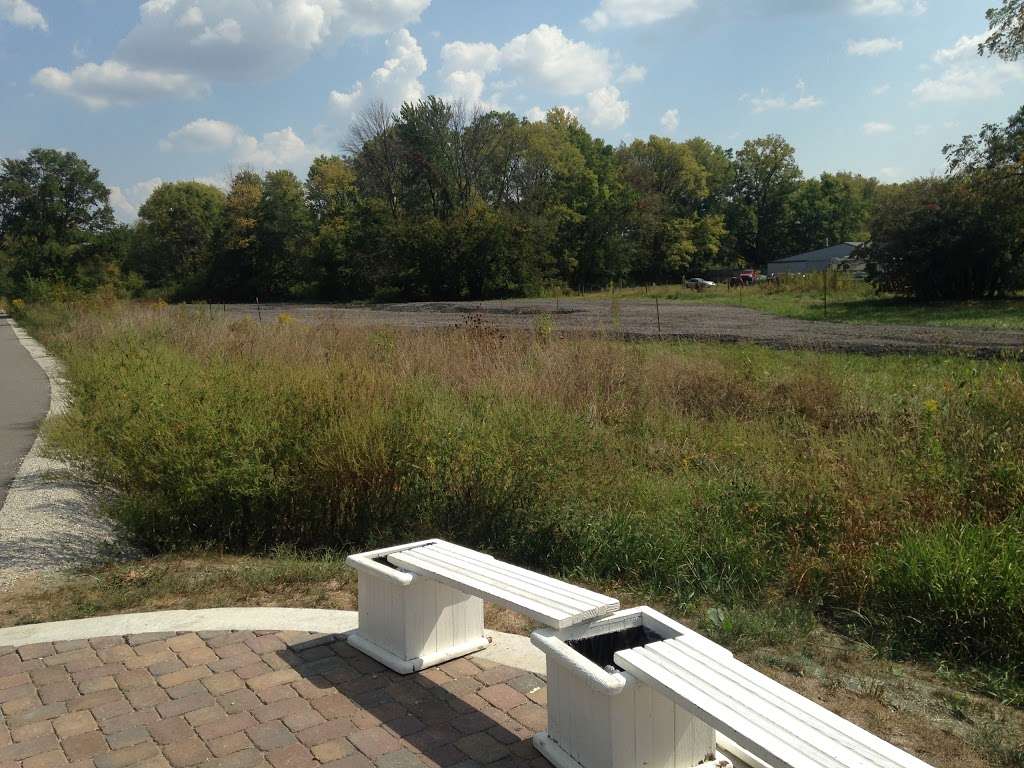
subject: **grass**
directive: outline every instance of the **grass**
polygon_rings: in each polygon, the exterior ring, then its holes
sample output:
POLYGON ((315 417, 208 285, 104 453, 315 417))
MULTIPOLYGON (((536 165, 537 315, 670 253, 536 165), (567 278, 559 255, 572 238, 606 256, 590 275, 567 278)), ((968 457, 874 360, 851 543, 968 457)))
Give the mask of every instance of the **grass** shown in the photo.
MULTIPOLYGON (((822 275, 784 277, 779 284, 766 284, 731 290, 723 284, 701 292, 684 289, 678 284, 616 290, 615 295, 621 298, 659 298, 664 300, 740 306, 773 314, 805 320, 853 323, 918 325, 927 326, 1011 330, 1024 330, 1024 296, 996 300, 949 302, 918 302, 889 295, 877 295, 872 285, 850 279, 843 275, 831 274, 827 311, 824 298, 824 279, 822 275)), ((610 293, 606 291, 588 295, 598 298, 607 298, 610 293)))
POLYGON ((419 333, 285 322, 262 324, 162 306, 96 304, 29 306, 18 313, 66 363, 75 407, 46 431, 51 445, 90 478, 118 491, 109 511, 142 546, 156 553, 208 546, 238 554, 264 553, 278 547, 341 551, 439 534, 539 569, 634 594, 700 618, 703 628, 732 642, 804 632, 814 616, 907 656, 946 659, 957 669, 975 669, 1017 691, 1024 662, 1024 590, 1019 571, 1024 539, 1024 376, 1018 363, 935 357, 861 357, 694 344, 626 344, 602 339, 560 339, 471 328, 419 333))

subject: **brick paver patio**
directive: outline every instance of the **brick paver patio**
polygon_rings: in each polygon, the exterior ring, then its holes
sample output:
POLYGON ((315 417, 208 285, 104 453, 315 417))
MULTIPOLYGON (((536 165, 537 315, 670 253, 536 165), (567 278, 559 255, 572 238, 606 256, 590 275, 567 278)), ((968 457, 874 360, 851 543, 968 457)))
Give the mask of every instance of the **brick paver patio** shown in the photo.
POLYGON ((303 768, 307 766, 406 768, 441 766, 549 766, 530 744, 530 737, 545 726, 546 683, 535 675, 479 659, 462 659, 404 678, 349 647, 339 636, 294 632, 205 632, 137 635, 0 648, 0 768, 45 768, 68 765, 84 768, 111 768, 175 766, 303 768))

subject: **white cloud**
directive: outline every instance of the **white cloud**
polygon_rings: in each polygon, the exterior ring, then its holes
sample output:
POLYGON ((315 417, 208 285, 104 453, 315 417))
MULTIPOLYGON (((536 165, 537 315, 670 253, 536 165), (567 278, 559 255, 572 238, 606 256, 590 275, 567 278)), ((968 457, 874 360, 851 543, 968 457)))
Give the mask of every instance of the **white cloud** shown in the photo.
POLYGON ((740 97, 740 101, 750 102, 752 113, 758 114, 770 111, 782 110, 805 111, 823 106, 824 102, 821 98, 806 93, 806 85, 801 81, 796 84, 800 95, 795 99, 791 101, 784 96, 773 96, 763 89, 757 97, 746 94, 740 97))
POLYGON ((366 84, 358 81, 349 92, 332 91, 328 99, 329 109, 334 119, 344 128, 361 108, 375 101, 380 101, 395 109, 406 101, 415 101, 423 97, 425 91, 419 79, 427 70, 427 61, 416 39, 406 29, 401 29, 388 40, 389 58, 371 74, 366 84))
MULTIPOLYGON (((38 72, 35 80, 38 85, 74 98, 93 108, 138 102, 146 98, 177 95, 193 96, 208 92, 210 83, 219 80, 247 81, 278 77, 303 63, 317 49, 352 38, 390 33, 418 19, 431 0, 148 0, 140 5, 140 19, 106 62, 85 64, 69 73, 50 66, 38 72)), ((18 13, 24 24, 32 21, 24 9, 34 9, 25 0, 0 0, 0 10, 8 14, 18 13)), ((46 28, 41 15, 36 23, 46 28)))
POLYGON ((885 122, 868 122, 863 125, 863 130, 866 135, 871 136, 887 134, 893 132, 895 129, 893 125, 885 122))
POLYGON ((894 51, 902 50, 903 46, 903 41, 892 38, 875 38, 855 41, 852 40, 848 42, 847 49, 848 54, 856 56, 875 56, 894 51))
POLYGON ((172 132, 160 144, 160 149, 165 152, 179 151, 190 152, 226 152, 231 162, 263 169, 286 168, 301 168, 311 160, 314 152, 290 127, 266 133, 260 138, 249 135, 236 125, 223 121, 206 118, 200 118, 172 132))
POLYGON ((238 127, 227 122, 205 118, 200 118, 172 132, 164 139, 160 143, 161 150, 166 152, 174 150, 197 151, 206 151, 223 150, 232 146, 238 139, 241 133, 238 127))
POLYGON ((941 49, 933 55, 933 60, 937 63, 944 64, 963 59, 976 57, 978 54, 978 46, 988 39, 990 33, 986 32, 981 34, 973 36, 962 36, 952 47, 945 49, 941 49))
POLYGON ((30 28, 37 28, 43 31, 48 31, 48 25, 46 19, 36 6, 24 0, 0 0, 0 18, 16 25, 30 28))
POLYGON ((526 83, 553 97, 585 96, 586 100, 585 118, 595 128, 611 129, 621 127, 629 117, 630 105, 616 85, 638 82, 646 76, 646 69, 637 65, 626 66, 616 78, 610 51, 567 38, 559 27, 542 24, 527 32, 517 36, 500 46, 489 43, 452 42, 441 48, 442 70, 447 96, 461 98, 475 106, 494 108, 500 105, 504 91, 521 90, 526 83), (489 81, 490 75, 499 75, 501 80, 489 81))
POLYGON ((663 113, 660 119, 660 125, 667 134, 672 135, 676 132, 679 126, 679 109, 670 109, 663 113))
POLYGON ((533 83, 553 92, 570 95, 584 94, 607 85, 612 80, 612 70, 608 50, 592 47, 584 42, 569 40, 558 27, 542 24, 529 32, 515 37, 502 47, 500 57, 501 70, 521 75, 527 78, 533 83))
POLYGON ((537 106, 533 106, 527 111, 526 116, 530 122, 543 122, 546 118, 546 111, 537 106))
POLYGON ((142 68, 189 72, 208 80, 259 80, 278 76, 300 65, 317 49, 352 38, 387 34, 415 21, 429 5, 430 0, 150 0, 141 5, 139 23, 119 44, 114 58, 142 68))
POLYGON ((139 207, 147 200, 154 190, 162 184, 163 180, 158 177, 136 183, 127 189, 116 186, 110 186, 110 203, 117 218, 124 223, 132 223, 137 219, 139 207))
POLYGON ((851 0, 851 11, 856 15, 921 15, 927 11, 927 3, 923 0, 851 0))
POLYGON ((618 84, 629 84, 641 82, 645 80, 647 73, 647 68, 640 65, 629 65, 621 72, 616 81, 618 84))
POLYGON ((1008 83, 1024 80, 1024 66, 1018 63, 999 62, 980 63, 976 65, 958 65, 950 67, 937 77, 924 80, 913 89, 913 96, 920 102, 982 101, 1003 95, 1003 87, 1008 83))
POLYGON ((597 89, 587 94, 588 120, 595 128, 613 129, 621 127, 629 117, 630 107, 629 102, 622 100, 620 90, 611 84, 597 89))
POLYGON ((33 84, 51 91, 74 99, 93 109, 100 109, 115 105, 128 105, 158 97, 174 97, 195 98, 208 92, 208 85, 187 74, 134 69, 116 61, 106 61, 101 64, 87 63, 79 66, 68 72, 52 67, 41 69, 33 78, 33 84))
POLYGON ((696 6, 696 0, 601 0, 599 7, 589 16, 583 20, 583 24, 592 32, 609 27, 629 27, 652 24, 670 19, 696 6))
POLYGON ((1024 80, 1024 62, 1007 62, 997 59, 983 59, 977 55, 977 46, 988 37, 988 32, 977 35, 960 37, 951 47, 936 51, 931 58, 935 63, 945 67, 941 72, 924 80, 912 90, 917 102, 933 102, 980 101, 1002 96, 1005 85, 1024 80))
POLYGON ((891 85, 889 83, 885 83, 875 87, 871 91, 872 95, 879 96, 883 95, 891 89, 891 85))
POLYGON ((804 95, 789 104, 790 109, 798 111, 813 109, 821 106, 824 104, 823 100, 818 97, 810 95, 804 95))

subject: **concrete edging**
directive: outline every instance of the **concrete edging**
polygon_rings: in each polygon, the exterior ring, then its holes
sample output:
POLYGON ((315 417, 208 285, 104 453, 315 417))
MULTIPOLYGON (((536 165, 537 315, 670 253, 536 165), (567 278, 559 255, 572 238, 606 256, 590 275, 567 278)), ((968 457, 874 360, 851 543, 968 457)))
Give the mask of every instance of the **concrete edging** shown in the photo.
MULTIPOLYGON (((44 642, 66 641, 155 632, 186 632, 244 630, 302 631, 329 634, 347 634, 358 627, 358 613, 354 611, 286 608, 217 608, 194 610, 179 610, 124 614, 22 626, 0 629, 0 646, 18 646, 44 642)), ((538 674, 545 674, 546 660, 544 654, 532 646, 528 637, 491 631, 492 642, 487 648, 472 655, 538 674)))

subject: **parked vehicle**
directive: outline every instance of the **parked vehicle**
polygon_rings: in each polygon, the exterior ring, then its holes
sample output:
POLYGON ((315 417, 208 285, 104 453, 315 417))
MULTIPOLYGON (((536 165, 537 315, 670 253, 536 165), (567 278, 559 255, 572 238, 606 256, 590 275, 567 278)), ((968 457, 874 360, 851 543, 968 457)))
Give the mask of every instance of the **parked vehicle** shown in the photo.
POLYGON ((708 288, 715 287, 717 283, 698 277, 686 279, 685 286, 693 290, 702 291, 708 288))

